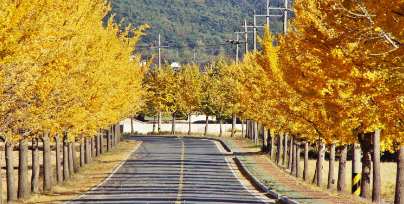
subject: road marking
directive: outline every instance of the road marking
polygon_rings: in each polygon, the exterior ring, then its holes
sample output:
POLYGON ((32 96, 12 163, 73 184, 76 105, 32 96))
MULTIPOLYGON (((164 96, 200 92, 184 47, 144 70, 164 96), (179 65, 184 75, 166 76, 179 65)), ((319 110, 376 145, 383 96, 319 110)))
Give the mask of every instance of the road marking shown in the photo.
POLYGON ((182 142, 182 150, 181 163, 180 180, 178 192, 177 199, 178 200, 174 203, 176 204, 180 204, 182 203, 181 200, 182 195, 183 181, 184 162, 184 155, 185 145, 183 140, 182 142))
POLYGON ((70 203, 70 202, 81 198, 82 197, 83 197, 90 192, 95 190, 106 182, 112 177, 114 173, 116 173, 119 168, 127 161, 130 155, 131 155, 139 148, 143 141, 140 141, 140 142, 131 153, 127 155, 125 159, 118 165, 110 175, 99 184, 94 187, 91 189, 85 192, 81 195, 71 200, 64 203, 62 204, 65 204, 70 203))

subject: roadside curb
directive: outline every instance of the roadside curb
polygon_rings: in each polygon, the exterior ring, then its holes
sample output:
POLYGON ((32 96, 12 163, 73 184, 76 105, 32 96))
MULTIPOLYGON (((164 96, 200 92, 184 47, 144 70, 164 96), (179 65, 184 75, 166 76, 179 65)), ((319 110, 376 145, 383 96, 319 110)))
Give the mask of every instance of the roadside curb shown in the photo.
POLYGON ((250 172, 238 156, 236 156, 235 159, 240 165, 240 166, 242 169, 253 182, 263 191, 267 193, 271 196, 287 204, 300 204, 300 203, 288 197, 277 192, 273 189, 270 188, 266 186, 257 178, 250 172))

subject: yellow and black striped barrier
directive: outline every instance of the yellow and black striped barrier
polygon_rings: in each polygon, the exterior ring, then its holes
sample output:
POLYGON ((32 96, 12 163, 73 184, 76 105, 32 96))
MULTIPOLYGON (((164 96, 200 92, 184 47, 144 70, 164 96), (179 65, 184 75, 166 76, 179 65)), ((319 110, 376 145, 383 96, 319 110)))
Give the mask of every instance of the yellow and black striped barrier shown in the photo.
POLYGON ((352 179, 353 177, 352 184, 352 194, 356 196, 360 196, 361 188, 360 181, 361 183, 361 173, 353 173, 352 179))
POLYGON ((233 133, 234 138, 236 135, 236 128, 234 128, 233 133))

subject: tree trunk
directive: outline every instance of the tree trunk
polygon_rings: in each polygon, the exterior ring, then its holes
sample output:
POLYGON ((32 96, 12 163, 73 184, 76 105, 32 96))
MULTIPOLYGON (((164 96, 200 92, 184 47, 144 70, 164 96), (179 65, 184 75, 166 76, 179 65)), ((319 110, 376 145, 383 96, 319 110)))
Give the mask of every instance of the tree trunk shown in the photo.
MULTIPOLYGON (((115 139, 116 135, 115 126, 113 125, 111 125, 111 137, 112 135, 111 140, 111 147, 114 147, 115 145, 116 137, 115 139)), ((89 145, 90 141, 89 143, 88 139, 85 139, 88 141, 85 143, 89 145)))
MULTIPOLYGON (((287 154, 288 146, 288 133, 285 132, 284 135, 284 145, 283 162, 282 164, 286 167, 287 154)), ((292 161, 292 158, 289 158, 290 161, 292 161)), ((290 148, 290 151, 292 151, 292 148, 290 148)))
POLYGON ((222 118, 220 115, 220 121, 219 119, 220 123, 219 121, 220 125, 220 132, 219 137, 222 137, 222 118))
POLYGON ((234 112, 233 111, 232 118, 232 124, 231 137, 235 137, 236 127, 236 116, 234 112))
POLYGON ((71 143, 72 143, 72 149, 73 165, 73 169, 74 173, 77 173, 78 171, 78 167, 76 154, 76 150, 75 137, 71 143))
POLYGON ((259 130, 258 126, 259 126, 258 122, 254 122, 254 126, 255 138, 255 144, 258 145, 259 143, 259 133, 258 128, 259 130))
MULTIPOLYGON (((134 133, 134 120, 132 116, 131 118, 131 135, 135 134, 134 133)), ((154 130, 155 126, 155 123, 153 123, 153 133, 155 132, 155 128, 154 130)), ((155 115, 154 117, 154 122, 155 120, 155 115)))
POLYGON ((278 165, 281 166, 282 164, 282 156, 283 148, 282 143, 283 145, 282 140, 283 136, 279 135, 278 136, 278 165))
POLYGON ((208 133, 208 115, 206 115, 206 122, 205 127, 205 131, 204 135, 206 136, 208 133))
POLYGON ((72 142, 68 142, 68 152, 69 168, 69 173, 72 174, 74 173, 73 162, 73 151, 72 142))
POLYGON ((346 186, 345 179, 346 181, 346 169, 347 151, 347 147, 346 145, 342 145, 340 151, 340 156, 339 169, 338 178, 337 191, 341 193, 345 192, 346 186))
POLYGON ((309 150, 308 146, 308 142, 305 142, 304 153, 304 168, 303 179, 306 181, 308 181, 308 165, 309 167, 308 160, 308 150, 309 150))
POLYGON ((323 185, 323 164, 324 156, 323 151, 324 153, 323 143, 321 139, 319 142, 318 152, 317 169, 317 186, 319 186, 321 188, 323 185))
POLYGON ((89 154, 91 154, 91 158, 94 158, 95 154, 94 156, 94 149, 95 151, 94 144, 94 138, 90 138, 90 140, 91 146, 90 144, 91 149, 91 153, 89 154))
POLYGON ((270 151, 270 155, 271 159, 273 158, 274 154, 275 147, 274 149, 275 146, 274 141, 274 136, 270 134, 270 130, 268 130, 269 132, 269 134, 271 142, 269 143, 271 143, 269 153, 270 151))
POLYGON ((396 186, 395 197, 394 204, 403 204, 404 202, 404 149, 401 144, 398 144, 397 156, 397 167, 396 186))
MULTIPOLYGON (((152 134, 153 134, 157 133, 155 132, 156 124, 156 116, 153 116, 153 125, 152 134)), ((133 133, 132 132, 132 134, 133 134, 133 133)))
MULTIPOLYGON (((119 123, 118 122, 115 126, 115 145, 117 145, 120 141, 121 136, 120 127, 119 123)), ((94 138, 90 138, 92 139, 92 151, 93 149, 92 153, 92 157, 94 157, 94 138)))
MULTIPOLYGON (((292 159, 294 155, 292 154, 294 153, 293 150, 293 137, 290 138, 290 143, 289 158, 288 167, 287 167, 290 171, 291 169, 291 174, 293 174, 292 171, 292 165, 293 165, 292 163, 293 159, 292 159)), ((285 140, 287 141, 287 137, 285 134, 285 140)), ((285 143, 285 147, 287 147, 287 143, 286 141, 285 143)), ((285 148, 285 151, 287 151, 287 148, 285 148)))
POLYGON ((191 128, 191 123, 192 125, 191 118, 191 114, 187 114, 189 115, 189 128, 188 135, 191 135, 191 131, 192 133, 191 128))
MULTIPOLYGON (((2 168, 1 159, 0 160, 0 192, 3 192, 3 187, 2 183, 3 179, 3 175, 1 169, 2 168)), ((3 193, 0 193, 0 203, 2 204, 3 202, 3 193)), ((0 158, 2 158, 2 156, 3 152, 1 150, 0 152, 0 158)))
POLYGON ((295 153, 296 157, 295 155, 296 159, 296 177, 299 177, 297 178, 301 177, 300 174, 300 146, 297 142, 295 145, 296 149, 296 155, 295 153))
POLYGON ((57 179, 57 183, 59 183, 63 182, 62 172, 61 165, 60 148, 60 137, 58 134, 56 137, 55 135, 56 149, 56 169, 57 179))
MULTIPOLYGON (((109 152, 111 148, 111 139, 110 130, 108 130, 106 131, 107 143, 107 151, 109 152)), ((85 144, 85 139, 84 142, 85 144)))
POLYGON ((67 134, 64 134, 63 141, 63 180, 66 181, 68 180, 70 175, 69 174, 69 146, 67 138, 67 134))
POLYGON ((38 138, 32 138, 32 167, 31 186, 31 191, 34 192, 39 192, 39 178, 40 166, 39 157, 38 142, 38 138))
POLYGON ((85 163, 88 164, 90 163, 91 156, 90 153, 90 148, 91 150, 89 142, 89 138, 85 138, 85 163))
POLYGON ((97 135, 95 137, 95 155, 97 158, 100 154, 99 142, 100 138, 98 132, 97 135))
POLYGON ((175 127, 176 113, 173 113, 172 116, 173 117, 172 124, 172 129, 171 134, 175 134, 175 127))
POLYGON ((22 199, 27 198, 30 194, 30 187, 28 175, 28 140, 29 139, 25 138, 19 141, 19 163, 18 172, 19 176, 18 183, 18 199, 22 199))
POLYGON ((292 175, 296 175, 296 164, 297 166, 296 160, 296 156, 297 152, 295 138, 291 137, 291 142, 293 138, 293 143, 291 143, 291 148, 290 148, 293 153, 292 158, 291 156, 292 162, 291 173, 292 175))
POLYGON ((372 141, 372 133, 364 133, 359 135, 359 140, 361 144, 361 148, 363 153, 362 160, 362 170, 361 191, 361 197, 365 198, 366 199, 370 199, 371 197, 370 192, 372 191, 370 190, 371 166, 372 166, 371 159, 372 141))
POLYGON ((330 144, 330 154, 329 165, 329 169, 328 182, 327 189, 331 190, 333 189, 333 185, 335 181, 334 178, 334 173, 335 157, 335 144, 330 144))
POLYGON ((7 141, 9 142, 6 142, 6 170, 7 190, 7 201, 10 202, 17 200, 17 194, 14 179, 14 172, 13 155, 13 151, 14 147, 13 147, 11 142, 7 141))
POLYGON ((245 138, 244 127, 244 122, 242 119, 241 124, 241 130, 242 138, 245 138))
POLYGON ((103 144, 103 134, 104 134, 102 129, 100 129, 100 133, 101 133, 99 142, 100 144, 100 154, 103 154, 104 153, 103 144))
POLYGON ((85 144, 84 136, 83 136, 79 139, 81 140, 80 145, 80 167, 84 167, 85 165, 85 152, 84 145, 85 147, 84 143, 85 144))
POLYGON ((262 151, 265 152, 267 151, 267 130, 266 132, 265 128, 261 128, 263 129, 262 135, 263 135, 262 139, 263 137, 263 146, 262 151))
POLYGON ((161 131, 161 113, 159 110, 158 121, 158 132, 160 135, 161 131))
POLYGON ((43 157, 43 167, 44 177, 43 186, 43 190, 49 190, 51 189, 52 181, 52 173, 51 154, 50 141, 49 137, 49 133, 45 133, 43 137, 43 150, 44 148, 43 157))
POLYGON ((373 137, 373 182, 372 197, 372 201, 378 203, 382 202, 381 201, 381 184, 380 155, 380 130, 378 130, 374 132, 373 137))

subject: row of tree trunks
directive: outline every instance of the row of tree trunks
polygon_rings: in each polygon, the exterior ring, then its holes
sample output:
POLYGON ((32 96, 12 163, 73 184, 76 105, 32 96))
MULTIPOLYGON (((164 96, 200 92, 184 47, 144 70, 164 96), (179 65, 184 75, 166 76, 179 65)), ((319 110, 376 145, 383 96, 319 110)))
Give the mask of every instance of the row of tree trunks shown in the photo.
MULTIPOLYGON (((10 141, 5 141, 6 176, 7 187, 7 202, 11 202, 29 197, 31 192, 40 192, 39 181, 40 164, 39 153, 39 138, 32 138, 32 174, 31 179, 29 179, 28 164, 28 137, 24 136, 19 142, 19 154, 18 177, 18 189, 16 189, 14 171, 13 156, 14 144, 10 141)), ((56 180, 58 184, 69 179, 70 175, 78 172, 78 168, 75 145, 75 141, 68 142, 68 135, 65 133, 63 137, 62 151, 60 147, 61 139, 59 135, 55 136, 54 138, 56 145, 56 180), (63 153, 63 162, 61 158, 61 150, 63 153), (61 165, 61 164, 63 164, 63 170, 61 165)), ((52 164, 51 163, 51 152, 50 137, 49 133, 44 133, 41 138, 43 143, 43 190, 50 190, 51 186, 54 185, 52 164)), ((84 159, 87 158, 87 163, 92 161, 91 157, 96 156, 96 152, 100 155, 103 151, 102 136, 97 135, 95 140, 91 138, 82 139, 80 147, 80 166, 84 166, 84 159), (86 152, 84 151, 86 146, 86 152)), ((111 140, 111 146, 119 142, 119 138, 114 136, 111 140)), ((118 123, 115 127, 115 136, 120 134, 119 126, 118 123)), ((4 202, 1 194, 0 193, 0 203, 4 202)), ((1 182, 1 170, 0 173, 0 190, 2 189, 1 182)))

